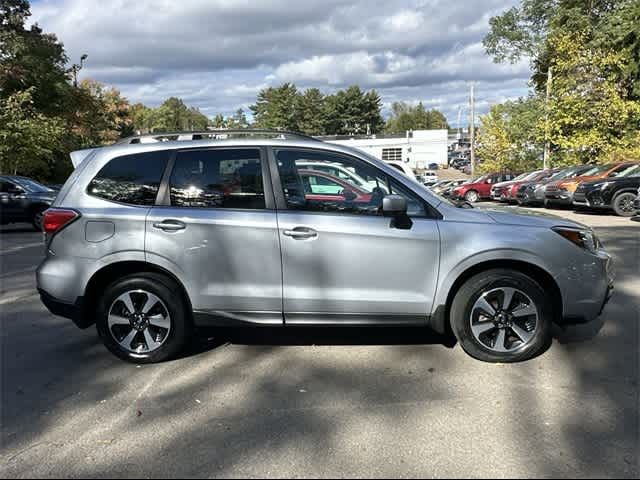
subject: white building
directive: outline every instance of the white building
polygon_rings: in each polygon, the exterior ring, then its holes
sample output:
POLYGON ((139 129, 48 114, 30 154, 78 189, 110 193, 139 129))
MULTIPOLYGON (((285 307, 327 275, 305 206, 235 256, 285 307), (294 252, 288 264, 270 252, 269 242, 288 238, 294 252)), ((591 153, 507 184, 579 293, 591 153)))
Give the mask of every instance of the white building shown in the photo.
POLYGON ((430 164, 435 163, 442 166, 447 164, 448 130, 420 130, 408 131, 405 136, 395 135, 381 135, 364 138, 360 137, 348 138, 324 138, 326 142, 358 148, 384 161, 401 161, 409 164, 410 168, 415 171, 426 170, 430 164))

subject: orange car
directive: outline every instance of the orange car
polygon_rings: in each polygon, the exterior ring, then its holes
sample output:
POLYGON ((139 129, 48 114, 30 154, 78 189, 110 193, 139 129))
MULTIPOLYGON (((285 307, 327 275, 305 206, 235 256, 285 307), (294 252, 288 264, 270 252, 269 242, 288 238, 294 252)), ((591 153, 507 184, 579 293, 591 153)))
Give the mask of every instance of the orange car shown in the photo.
POLYGON ((590 181, 615 177, 623 171, 638 162, 625 162, 594 166, 592 169, 588 170, 581 176, 553 182, 546 186, 545 197, 545 205, 549 206, 556 205, 572 205, 573 195, 579 184, 590 181))

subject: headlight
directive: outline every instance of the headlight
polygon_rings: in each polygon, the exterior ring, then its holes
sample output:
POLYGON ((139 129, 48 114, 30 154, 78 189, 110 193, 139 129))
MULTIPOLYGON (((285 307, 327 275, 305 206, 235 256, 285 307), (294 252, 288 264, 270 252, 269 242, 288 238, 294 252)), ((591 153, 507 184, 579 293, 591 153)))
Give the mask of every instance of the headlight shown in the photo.
POLYGON ((553 230, 574 244, 595 254, 602 246, 599 240, 593 231, 589 230, 566 227, 554 227, 553 230))

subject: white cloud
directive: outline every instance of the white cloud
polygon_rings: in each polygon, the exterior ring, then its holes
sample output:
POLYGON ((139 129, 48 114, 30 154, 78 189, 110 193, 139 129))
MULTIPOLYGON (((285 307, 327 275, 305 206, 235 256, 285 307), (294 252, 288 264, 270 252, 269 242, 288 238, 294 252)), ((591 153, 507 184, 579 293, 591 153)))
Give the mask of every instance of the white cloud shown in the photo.
POLYGON ((89 76, 117 87, 132 100, 155 105, 173 94, 211 114, 233 112, 238 106, 251 104, 260 88, 290 80, 302 87, 316 86, 328 92, 352 84, 378 89, 387 104, 397 100, 420 101, 455 113, 469 82, 476 81, 480 104, 490 103, 494 98, 511 97, 525 93, 529 72, 527 63, 515 65, 495 65, 485 54, 481 41, 488 28, 489 18, 512 5, 516 0, 486 0, 470 2, 452 2, 448 0, 274 0, 267 2, 248 0, 138 0, 134 2, 126 0, 46 0, 32 4, 33 17, 46 31, 56 33, 65 46, 71 61, 75 62, 84 53, 90 54, 81 77, 89 76))

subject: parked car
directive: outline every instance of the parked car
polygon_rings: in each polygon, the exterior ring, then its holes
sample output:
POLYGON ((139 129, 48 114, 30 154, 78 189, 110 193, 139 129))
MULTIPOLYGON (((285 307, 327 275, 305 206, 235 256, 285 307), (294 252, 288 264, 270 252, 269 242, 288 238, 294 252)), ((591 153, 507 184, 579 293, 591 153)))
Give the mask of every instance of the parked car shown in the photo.
POLYGON ((519 174, 509 173, 491 173, 493 174, 486 175, 474 182, 464 183, 452 191, 452 198, 464 200, 471 203, 477 202, 483 199, 490 199, 491 191, 492 186, 498 183, 508 181, 516 178, 519 174))
POLYGON ((520 180, 526 180, 530 176, 538 172, 526 172, 511 180, 507 181, 498 183, 492 186, 490 192, 490 198, 493 200, 504 202, 508 201, 509 197, 509 191, 511 186, 516 182, 520 180))
POLYGON ((419 178, 420 183, 424 184, 426 186, 430 186, 438 182, 438 176, 436 172, 435 172, 428 171, 423 174, 422 174, 420 180, 419 178))
POLYGON ((556 181, 548 184, 545 190, 545 206, 549 207, 558 206, 569 206, 573 204, 573 195, 575 191, 580 183, 617 177, 623 171, 636 163, 633 162, 623 162, 597 166, 585 172, 580 176, 556 181))
POLYGON ((378 186, 374 181, 370 181, 364 178, 354 171, 347 169, 340 165, 331 165, 327 163, 300 161, 299 165, 308 169, 319 170, 339 178, 350 181, 358 186, 362 189, 370 192, 378 186))
POLYGON ((431 163, 428 165, 428 169, 434 171, 439 170, 439 164, 437 163, 431 163))
POLYGON ((436 191, 436 193, 440 194, 442 196, 447 198, 451 197, 453 190, 459 186, 470 181, 471 180, 465 179, 461 179, 463 180, 456 180, 449 182, 449 184, 440 191, 436 191))
POLYGON ((386 163, 395 169, 401 172, 408 177, 412 179, 416 180, 416 178, 415 174, 408 164, 398 161, 385 161, 385 163, 386 163))
POLYGON ((636 209, 633 202, 637 199, 637 192, 640 187, 640 164, 636 164, 620 172, 617 177, 581 183, 576 190, 573 197, 573 204, 577 207, 584 207, 592 209, 612 210, 619 216, 630 217, 635 215, 636 209))
POLYGON ((571 167, 559 170, 548 178, 532 182, 523 183, 520 187, 517 196, 517 201, 519 205, 526 206, 540 206, 544 204, 546 186, 550 183, 565 179, 577 177, 594 167, 590 165, 583 165, 581 166, 571 167))
POLYGON ((24 222, 30 223, 37 231, 41 230, 43 212, 52 204, 57 194, 57 192, 29 178, 18 176, 0 175, 0 224, 4 224, 24 222))
POLYGON ((513 182, 508 189, 506 193, 507 201, 511 203, 518 203, 518 193, 522 185, 528 184, 530 182, 538 182, 543 181, 549 178, 559 170, 540 170, 531 174, 523 179, 513 182))
POLYGON ((267 325, 282 328, 337 325, 422 326, 444 333, 451 329, 467 353, 486 362, 511 362, 525 360, 542 352, 551 341, 552 323, 589 322, 598 316, 609 298, 613 279, 611 259, 593 231, 563 218, 483 210, 445 201, 387 164, 357 149, 325 143, 305 136, 273 132, 279 138, 174 141, 117 145, 74 154, 77 167, 44 217, 46 256, 35 272, 42 301, 52 313, 70 318, 83 329, 95 323, 100 337, 112 354, 135 363, 159 362, 177 356, 198 326, 267 325), (365 209, 355 207, 350 199, 317 199, 304 178, 309 170, 296 164, 303 159, 339 163, 348 169, 364 170, 390 191, 374 190, 365 209))

